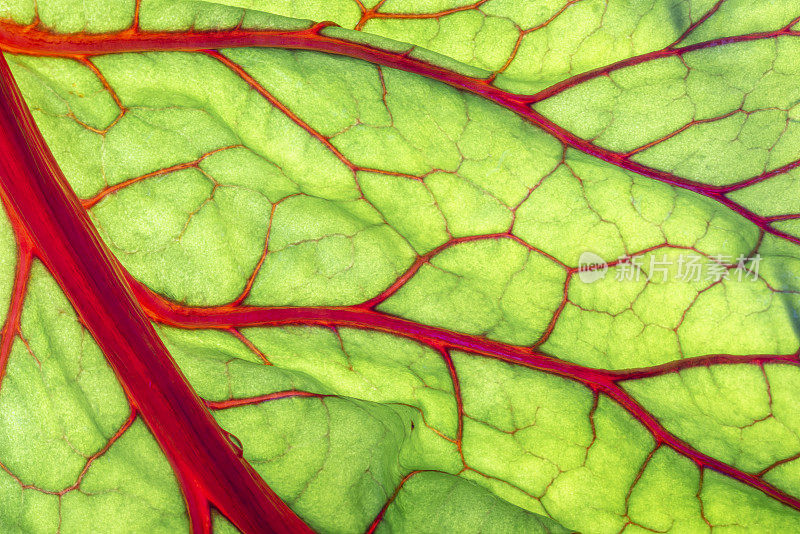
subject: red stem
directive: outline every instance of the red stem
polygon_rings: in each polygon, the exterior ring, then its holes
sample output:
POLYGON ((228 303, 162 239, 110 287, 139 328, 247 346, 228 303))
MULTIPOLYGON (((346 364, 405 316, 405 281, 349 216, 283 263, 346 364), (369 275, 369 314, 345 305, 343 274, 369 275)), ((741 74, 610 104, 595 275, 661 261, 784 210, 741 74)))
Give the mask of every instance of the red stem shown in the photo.
MULTIPOLYGON (((19 235, 29 236, 36 255, 50 271, 71 302, 81 321, 93 336, 115 372, 134 407, 138 411, 165 453, 183 487, 190 519, 204 518, 209 501, 244 533, 277 532, 312 532, 277 496, 249 465, 237 456, 234 448, 179 370, 123 279, 121 267, 102 242, 85 211, 58 167, 39 131, 14 81, 5 59, 0 58, 0 193, 19 235)), ((208 526, 203 522, 192 525, 195 532, 202 532, 208 526)))

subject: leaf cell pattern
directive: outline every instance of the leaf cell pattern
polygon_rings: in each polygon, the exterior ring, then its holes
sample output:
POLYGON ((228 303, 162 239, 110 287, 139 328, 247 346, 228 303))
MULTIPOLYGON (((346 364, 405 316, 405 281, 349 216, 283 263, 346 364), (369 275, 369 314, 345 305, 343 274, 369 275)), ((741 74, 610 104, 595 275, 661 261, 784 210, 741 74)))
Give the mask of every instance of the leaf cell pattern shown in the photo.
MULTIPOLYGON (((131 2, 16 2, 0 8, 0 46, 34 120, 69 184, 70 220, 99 239, 93 252, 125 305, 148 320, 131 332, 152 332, 154 362, 186 387, 175 399, 218 439, 204 450, 237 473, 259 473, 255 502, 274 491, 288 514, 317 532, 517 531, 522 532, 791 532, 800 528, 800 433, 798 308, 800 136, 798 126, 800 5, 744 2, 595 1, 539 2, 360 1, 304 2, 227 0, 221 3, 142 1, 131 2), (719 276, 678 281, 674 267, 689 253, 719 276), (588 250, 607 262, 606 276, 589 284, 580 277, 580 255, 588 250), (736 278, 744 257, 755 276, 736 278), (673 266, 659 277, 658 261, 673 266)), ((113 350, 67 276, 69 260, 59 261, 3 181, 4 221, 0 228, 0 307, 6 310, 0 342, 0 490, 10 505, 0 512, 3 529, 27 532, 102 530, 109 515, 118 519, 113 531, 260 531, 235 494, 196 483, 222 466, 190 467, 191 456, 163 430, 188 427, 148 400, 113 350)), ((277 530, 281 516, 262 519, 277 530)))

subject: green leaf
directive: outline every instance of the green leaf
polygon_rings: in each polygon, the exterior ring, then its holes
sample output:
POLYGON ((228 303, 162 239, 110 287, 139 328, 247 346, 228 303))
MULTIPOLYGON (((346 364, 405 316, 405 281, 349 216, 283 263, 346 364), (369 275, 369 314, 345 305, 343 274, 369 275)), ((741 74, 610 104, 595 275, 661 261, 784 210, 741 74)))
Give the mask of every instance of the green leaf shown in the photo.
MULTIPOLYGON (((318 532, 703 532, 715 529, 767 532, 800 531, 800 430, 797 426, 800 326, 800 126, 800 3, 564 1, 360 1, 88 2, 47 0, 0 5, 0 43, 38 127, 106 246, 124 268, 134 294, 185 377, 249 464, 301 519, 318 532), (587 252, 606 265, 603 271, 581 271, 587 252), (697 278, 683 276, 690 257, 701 271, 697 278)), ((11 212, 0 228, 0 309, 6 310, 0 357, 7 370, 0 391, 0 481, 2 531, 173 532, 200 528, 180 498, 191 494, 126 393, 71 302, 31 252, 11 212)), ((215 495, 206 495, 215 532, 236 532, 235 520, 216 512, 215 495)))

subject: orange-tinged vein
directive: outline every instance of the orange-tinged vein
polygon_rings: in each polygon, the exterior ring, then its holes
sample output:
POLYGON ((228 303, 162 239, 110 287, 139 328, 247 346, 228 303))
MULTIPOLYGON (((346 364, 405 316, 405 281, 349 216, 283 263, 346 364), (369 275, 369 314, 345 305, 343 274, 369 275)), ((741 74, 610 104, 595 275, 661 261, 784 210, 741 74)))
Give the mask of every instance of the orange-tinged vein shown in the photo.
POLYGON ((20 334, 20 321, 33 259, 31 243, 25 238, 19 238, 16 270, 9 307, 6 315, 5 322, 0 333, 0 385, 1 387, 14 341, 20 334))
POLYGON ((354 171, 358 168, 347 158, 331 143, 330 139, 318 132, 285 105, 276 98, 259 82, 254 78, 242 67, 222 54, 215 50, 204 50, 203 53, 217 60, 236 74, 260 95, 292 121, 321 143, 327 149, 338 159, 350 169, 354 171))
POLYGON ((89 209, 93 207, 107 196, 141 181, 151 178, 168 174, 177 171, 193 168, 197 168, 204 160, 212 155, 222 151, 243 147, 243 145, 231 145, 212 150, 192 161, 181 163, 160 169, 135 177, 105 188, 93 196, 87 199, 82 199, 81 202, 85 209, 89 209))

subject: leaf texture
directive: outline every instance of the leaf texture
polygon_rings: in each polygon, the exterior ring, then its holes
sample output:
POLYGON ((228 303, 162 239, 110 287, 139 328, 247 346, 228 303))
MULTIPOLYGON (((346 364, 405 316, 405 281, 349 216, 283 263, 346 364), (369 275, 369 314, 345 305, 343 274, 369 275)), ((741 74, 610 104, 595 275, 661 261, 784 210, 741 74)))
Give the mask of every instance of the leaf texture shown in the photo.
MULTIPOLYGON (((0 4, 0 45, 39 130, 72 189, 87 227, 101 239, 134 311, 146 315, 187 390, 186 402, 212 414, 231 450, 311 529, 321 532, 792 532, 800 529, 800 371, 799 367, 800 165, 800 3, 686 2, 448 0, 291 2, 269 0, 98 2, 43 1, 0 4), (587 281, 579 267, 586 251, 606 262, 605 277, 587 281), (679 270, 688 256, 695 257, 704 276, 680 280, 679 270)), ((26 532, 259 532, 229 511, 237 499, 187 481, 190 450, 166 442, 158 410, 147 411, 78 301, 20 217, 4 185, 5 218, 0 226, 0 309, 7 310, 0 345, 0 482, 2 530, 26 532)))

